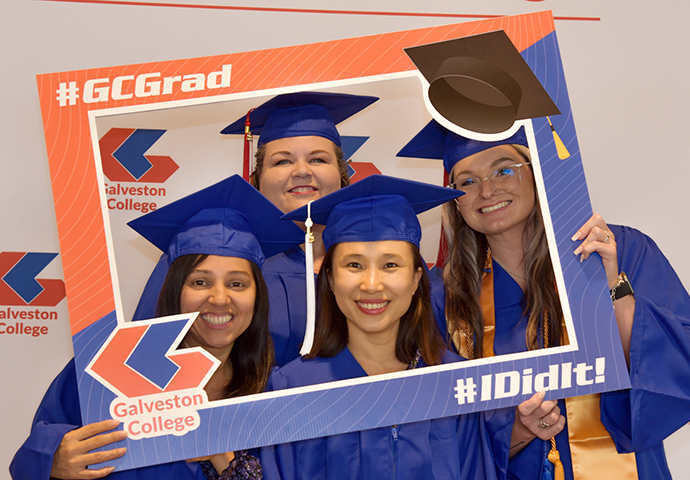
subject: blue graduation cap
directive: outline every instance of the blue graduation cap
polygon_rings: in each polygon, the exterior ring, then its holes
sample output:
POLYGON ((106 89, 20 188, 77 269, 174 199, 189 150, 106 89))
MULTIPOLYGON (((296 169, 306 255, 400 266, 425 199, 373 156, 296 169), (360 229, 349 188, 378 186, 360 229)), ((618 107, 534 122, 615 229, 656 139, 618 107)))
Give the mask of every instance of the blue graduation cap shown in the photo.
MULTIPOLYGON (((240 176, 236 175, 180 199, 128 223, 127 224, 168 255, 168 266, 178 257, 188 254, 208 254, 244 258, 262 267, 264 259, 304 242, 304 232, 292 222, 287 222, 280 219, 282 212, 240 176)), ((167 271, 157 273, 163 276, 167 275, 167 271)))
POLYGON ((418 247, 421 239, 421 227, 417 218, 418 214, 459 197, 463 192, 429 184, 381 175, 372 175, 364 179, 284 215, 283 219, 306 221, 310 209, 312 222, 327 226, 322 235, 326 248, 340 242, 366 242, 386 240, 402 240, 411 242, 418 247))
POLYGON ((436 121, 432 120, 398 152, 397 157, 405 157, 435 159, 443 159, 444 168, 449 174, 456 163, 469 156, 499 145, 516 144, 528 147, 527 139, 524 127, 520 127, 515 134, 508 138, 496 141, 482 141, 470 139, 457 134, 445 128, 436 121))
POLYGON ((299 92, 275 96, 222 130, 221 134, 245 134, 260 135, 258 146, 277 139, 301 136, 318 136, 329 139, 341 148, 341 141, 336 125, 377 101, 379 97, 323 92, 299 92))
MULTIPOLYGON (((322 234, 322 239, 326 248, 341 242, 366 242, 390 240, 408 241, 419 247, 422 231, 416 215, 461 196, 463 192, 452 189, 381 175, 372 175, 356 183, 332 193, 284 215, 284 219, 303 221, 308 227, 313 222, 326 226, 322 234)), ((307 325, 303 345, 300 353, 305 356, 311 349, 313 340, 315 319, 315 303, 313 281, 313 275, 307 274, 307 325)), ((307 251, 307 272, 313 271, 313 261, 307 251)))

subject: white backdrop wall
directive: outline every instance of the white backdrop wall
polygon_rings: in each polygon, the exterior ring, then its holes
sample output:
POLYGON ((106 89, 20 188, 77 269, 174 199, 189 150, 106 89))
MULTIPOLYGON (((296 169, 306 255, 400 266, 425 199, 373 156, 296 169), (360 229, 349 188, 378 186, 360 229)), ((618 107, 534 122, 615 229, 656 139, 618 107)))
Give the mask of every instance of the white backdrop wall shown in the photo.
MULTIPOLYGON (((0 6, 0 58, 4 66, 0 84, 0 252, 59 252, 47 157, 35 78, 35 74, 241 52, 460 22, 497 15, 509 15, 549 9, 553 12, 593 208, 609 222, 633 225, 653 237, 677 270, 686 287, 690 287, 690 256, 685 254, 685 240, 690 234, 690 216, 685 212, 690 200, 686 164, 688 157, 684 135, 690 103, 687 80, 690 76, 690 32, 685 21, 690 15, 690 4, 671 0, 643 1, 489 0, 429 0, 421 3, 408 0, 320 0, 262 1, 261 5, 225 0, 167 0, 164 5, 115 5, 90 1, 46 0, 3 0, 0 6), (246 10, 207 7, 245 6, 246 10)), ((57 313, 57 320, 44 321, 49 333, 38 336, 0 334, 0 433, 0 479, 9 478, 7 467, 14 453, 28 434, 31 418, 47 386, 72 355, 66 299, 55 307, 41 309, 57 313)), ((667 455, 675 479, 686 478, 690 463, 690 427, 686 426, 666 441, 667 455)), ((40 273, 41 278, 63 278, 59 256, 40 273)))

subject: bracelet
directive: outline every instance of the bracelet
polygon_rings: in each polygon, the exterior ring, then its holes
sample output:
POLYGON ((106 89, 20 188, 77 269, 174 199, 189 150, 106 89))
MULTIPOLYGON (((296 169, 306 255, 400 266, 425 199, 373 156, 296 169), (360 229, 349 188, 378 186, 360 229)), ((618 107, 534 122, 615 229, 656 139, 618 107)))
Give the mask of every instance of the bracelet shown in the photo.
POLYGON ((611 288, 610 293, 611 300, 615 308, 615 301, 620 299, 628 295, 634 295, 634 291, 628 278, 625 272, 620 272, 616 284, 611 288))
POLYGON ((525 443, 524 441, 521 441, 516 444, 511 446, 510 445, 510 450, 511 450, 525 443))

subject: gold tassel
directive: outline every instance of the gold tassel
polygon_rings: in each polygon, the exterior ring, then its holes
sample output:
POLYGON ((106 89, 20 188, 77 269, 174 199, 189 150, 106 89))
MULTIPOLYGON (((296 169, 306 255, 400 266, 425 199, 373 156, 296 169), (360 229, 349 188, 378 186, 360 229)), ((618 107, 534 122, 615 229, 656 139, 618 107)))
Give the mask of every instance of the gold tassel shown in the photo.
POLYGON ((548 459, 554 466, 554 480, 564 480, 564 469, 562 463, 560 459, 560 455, 556 447, 555 438, 551 438, 551 449, 548 455, 548 459))
POLYGON ((564 160, 570 157, 570 154, 563 142, 555 130, 551 122, 549 117, 547 117, 548 122, 551 128, 557 150, 557 152, 559 159, 564 160))

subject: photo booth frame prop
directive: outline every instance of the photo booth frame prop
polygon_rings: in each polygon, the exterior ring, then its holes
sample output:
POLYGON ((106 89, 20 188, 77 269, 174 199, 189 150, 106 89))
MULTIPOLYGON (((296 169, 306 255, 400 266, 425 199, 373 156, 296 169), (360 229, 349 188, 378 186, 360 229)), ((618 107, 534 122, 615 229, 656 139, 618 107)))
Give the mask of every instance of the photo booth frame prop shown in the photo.
MULTIPOLYGON (((547 398, 559 398, 629 388, 629 380, 603 268, 595 259, 580 263, 570 238, 592 214, 551 12, 539 13, 252 52, 38 75, 37 79, 48 154, 84 424, 117 417, 130 432, 126 456, 110 463, 120 470, 223 452, 515 405, 529 398, 536 390, 547 389, 547 398), (362 88, 367 85, 416 78, 419 99, 425 96, 426 81, 406 54, 404 49, 503 29, 559 109, 560 115, 516 121, 511 132, 524 125, 530 143, 536 179, 570 340, 566 346, 212 402, 208 400, 202 388, 217 362, 201 349, 174 350, 194 320, 195 314, 133 322, 126 322, 113 238, 126 225, 112 221, 112 202, 106 190, 106 177, 119 188, 141 188, 173 175, 177 167, 161 156, 143 155, 153 141, 144 131, 129 160, 149 163, 123 166, 132 176, 129 184, 120 164, 106 162, 99 120, 142 111, 163 115, 171 109, 215 104, 302 90, 362 88)), ((417 131, 430 120, 429 115, 404 118, 417 131)), ((390 140, 391 160, 409 136, 390 140)), ((222 179, 215 171, 205 173, 205 187, 222 179)), ((239 150, 226 161, 241 171, 241 154, 239 150)), ((246 112, 228 109, 228 123, 246 112)), ((132 132, 119 132, 121 144, 132 132)), ((203 171, 203 161, 198 159, 196 171, 203 171)))

